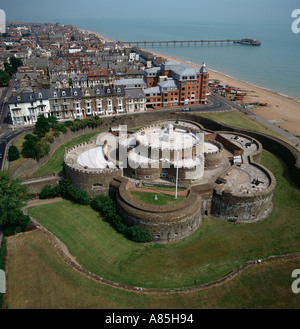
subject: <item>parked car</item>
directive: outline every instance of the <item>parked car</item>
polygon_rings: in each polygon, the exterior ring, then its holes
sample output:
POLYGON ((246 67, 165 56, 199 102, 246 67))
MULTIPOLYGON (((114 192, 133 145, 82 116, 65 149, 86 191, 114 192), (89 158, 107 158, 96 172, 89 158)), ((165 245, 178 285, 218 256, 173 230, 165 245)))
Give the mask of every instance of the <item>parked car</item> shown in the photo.
POLYGON ((188 107, 185 108, 183 108, 182 111, 190 111, 192 109, 188 107))
POLYGON ((0 158, 1 160, 3 156, 1 152, 0 154, 0 158))

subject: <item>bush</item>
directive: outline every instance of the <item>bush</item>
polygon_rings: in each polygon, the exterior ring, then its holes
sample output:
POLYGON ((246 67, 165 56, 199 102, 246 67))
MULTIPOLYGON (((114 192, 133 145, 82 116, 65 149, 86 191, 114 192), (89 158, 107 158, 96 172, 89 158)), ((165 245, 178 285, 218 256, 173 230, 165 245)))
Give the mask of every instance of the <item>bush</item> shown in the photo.
POLYGON ((3 223, 2 229, 5 236, 8 236, 16 234, 16 233, 25 232, 25 231, 27 227, 30 222, 30 220, 29 216, 22 214, 24 213, 20 210, 15 210, 12 216, 13 218, 14 219, 10 221, 4 224, 3 223))
POLYGON ((81 191, 76 189, 76 187, 72 184, 70 179, 66 178, 60 181, 58 185, 53 188, 49 185, 45 185, 42 190, 39 196, 40 199, 44 199, 56 197, 60 196, 63 198, 82 205, 89 205, 90 203, 90 199, 87 194, 86 191, 81 191))
POLYGON ((53 143, 54 141, 54 135, 46 134, 45 139, 48 143, 53 143))
POLYGON ((100 195, 95 198, 91 203, 91 207, 95 210, 99 212, 105 218, 110 221, 111 225, 120 233, 121 233, 129 239, 135 242, 148 242, 152 241, 150 234, 139 225, 127 226, 124 220, 118 212, 115 201, 111 197, 107 196, 100 195))
POLYGON ((43 139, 44 140, 38 141, 36 145, 37 154, 36 155, 36 159, 38 160, 45 156, 49 153, 50 149, 50 146, 48 142, 47 144, 47 141, 43 139))
POLYGON ((141 226, 137 225, 134 225, 127 228, 126 234, 129 239, 138 242, 148 242, 152 241, 152 239, 149 233, 150 232, 145 231, 141 226))
POLYGON ((39 196, 40 199, 44 199, 58 197, 60 195, 60 191, 59 186, 57 186, 53 188, 49 185, 45 185, 42 190, 39 196))
POLYGON ((13 145, 12 144, 9 148, 8 153, 8 160, 11 161, 9 162, 14 161, 20 158, 20 156, 19 151, 17 147, 13 145))
POLYGON ((36 145, 38 141, 38 138, 35 136, 31 134, 27 134, 24 138, 25 140, 22 145, 22 155, 26 158, 37 158, 38 151, 36 145))

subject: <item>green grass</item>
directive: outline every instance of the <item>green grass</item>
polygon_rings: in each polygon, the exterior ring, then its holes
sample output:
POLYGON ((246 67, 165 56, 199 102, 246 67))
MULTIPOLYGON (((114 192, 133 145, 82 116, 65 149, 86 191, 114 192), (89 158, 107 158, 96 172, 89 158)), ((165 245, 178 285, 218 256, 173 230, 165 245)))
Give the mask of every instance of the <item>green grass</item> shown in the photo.
POLYGON ((6 302, 4 308, 13 309, 90 309, 94 308, 103 309, 191 309, 214 308, 254 308, 258 309, 271 308, 299 309, 300 305, 299 295, 292 293, 291 288, 292 280, 291 275, 293 270, 300 267, 300 259, 277 262, 250 267, 230 281, 215 287, 194 293, 148 294, 127 291, 108 286, 87 278, 64 262, 57 254, 41 231, 37 230, 24 234, 20 234, 10 238, 8 244, 8 253, 9 251, 6 302))
POLYGON ((169 195, 161 193, 144 192, 140 191, 130 191, 130 195, 135 199, 140 202, 145 204, 156 205, 167 205, 176 203, 181 201, 186 197, 182 196, 177 196, 177 199, 174 198, 174 195, 169 195), (157 195, 157 200, 155 200, 155 195, 157 195))
POLYGON ((48 161, 36 171, 33 175, 34 176, 50 173, 55 172, 60 172, 63 170, 63 166, 64 158, 65 151, 74 146, 81 143, 88 142, 91 138, 97 134, 101 133, 99 131, 80 136, 75 138, 65 143, 57 148, 52 155, 48 161))
POLYGON ((238 224, 225 222, 212 218, 204 218, 201 228, 191 236, 179 242, 161 245, 157 244, 140 244, 129 241, 114 231, 110 225, 104 221, 89 207, 76 205, 66 201, 59 203, 33 207, 28 209, 29 214, 35 218, 44 226, 56 235, 68 246, 69 250, 86 269, 109 280, 137 286, 168 288, 191 286, 216 280, 250 260, 263 258, 273 255, 280 255, 300 251, 300 193, 291 187, 287 181, 282 177, 283 167, 277 159, 267 152, 263 152, 262 164, 267 167, 275 174, 277 181, 274 197, 274 209, 269 218, 252 224, 238 224))
MULTIPOLYGON (((158 185, 148 186, 142 184, 141 188, 147 188, 152 190, 156 190, 169 191, 175 192, 176 188, 172 186, 162 186, 158 185)), ((187 188, 182 188, 178 187, 178 191, 185 191, 186 189, 187 188)))
POLYGON ((268 128, 263 125, 252 118, 238 111, 227 111, 229 112, 215 113, 204 113, 199 114, 199 115, 204 117, 215 121, 219 123, 222 123, 235 127, 247 129, 263 133, 276 137, 283 140, 287 141, 289 141, 279 134, 268 128))

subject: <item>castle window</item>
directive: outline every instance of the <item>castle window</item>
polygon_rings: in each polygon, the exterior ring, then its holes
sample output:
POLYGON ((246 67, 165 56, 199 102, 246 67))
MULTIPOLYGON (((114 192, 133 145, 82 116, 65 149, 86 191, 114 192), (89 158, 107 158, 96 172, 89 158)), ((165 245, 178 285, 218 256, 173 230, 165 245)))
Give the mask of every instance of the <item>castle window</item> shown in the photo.
POLYGON ((97 183, 92 185, 92 189, 95 190, 103 189, 104 185, 103 187, 103 184, 99 184, 97 183))

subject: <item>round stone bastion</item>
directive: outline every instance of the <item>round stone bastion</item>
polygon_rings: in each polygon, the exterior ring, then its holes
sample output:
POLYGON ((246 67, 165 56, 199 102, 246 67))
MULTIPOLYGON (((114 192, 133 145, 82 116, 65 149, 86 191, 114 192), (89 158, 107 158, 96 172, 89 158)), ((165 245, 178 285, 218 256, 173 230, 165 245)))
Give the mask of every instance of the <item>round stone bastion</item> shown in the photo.
POLYGON ((64 168, 66 177, 71 179, 72 183, 77 189, 86 191, 90 197, 94 197, 100 194, 109 194, 110 184, 114 178, 118 178, 122 176, 122 169, 118 168, 113 162, 108 160, 103 151, 103 146, 96 145, 96 141, 91 141, 91 142, 80 144, 73 147, 66 152, 64 158, 64 168))
POLYGON ((136 224, 140 225, 149 232, 155 242, 162 243, 173 242, 178 241, 191 235, 201 226, 201 196, 195 191, 192 188, 185 199, 172 205, 159 206, 157 205, 149 205, 142 203, 131 197, 128 191, 131 182, 123 179, 117 193, 117 202, 118 208, 121 214, 130 225, 136 224))

